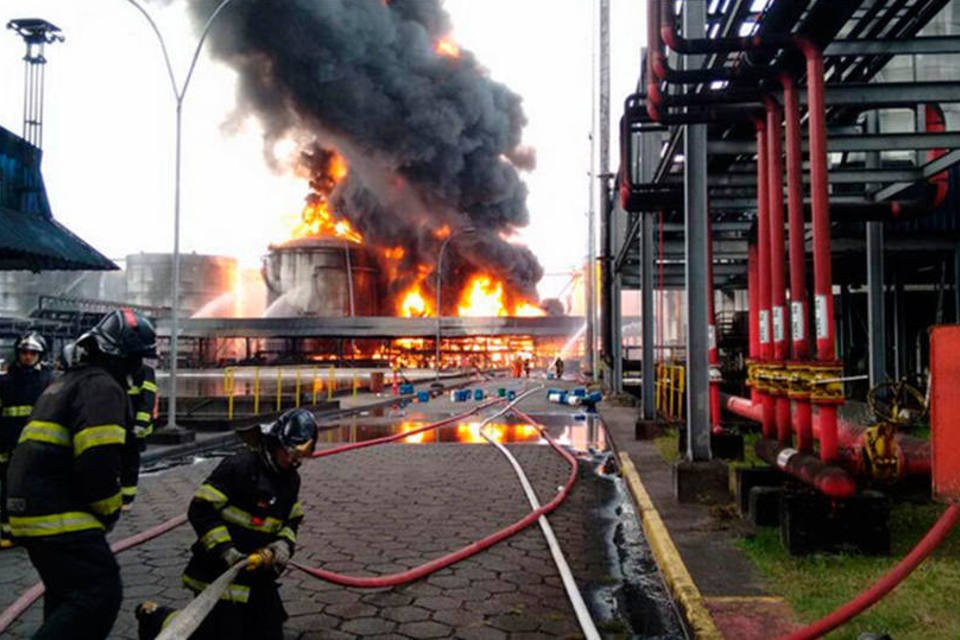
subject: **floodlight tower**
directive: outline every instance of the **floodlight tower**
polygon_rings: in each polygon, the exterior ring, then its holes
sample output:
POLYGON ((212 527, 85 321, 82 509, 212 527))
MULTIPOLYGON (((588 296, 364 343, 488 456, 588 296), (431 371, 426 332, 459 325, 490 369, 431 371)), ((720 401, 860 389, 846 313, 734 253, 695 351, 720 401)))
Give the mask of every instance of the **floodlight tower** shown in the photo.
POLYGON ((46 63, 44 52, 46 45, 64 41, 64 37, 60 29, 46 20, 36 18, 13 19, 7 23, 7 28, 16 31, 24 40, 26 44, 24 87, 24 114, 23 137, 26 141, 38 148, 42 148, 42 123, 44 88, 44 67, 46 63))

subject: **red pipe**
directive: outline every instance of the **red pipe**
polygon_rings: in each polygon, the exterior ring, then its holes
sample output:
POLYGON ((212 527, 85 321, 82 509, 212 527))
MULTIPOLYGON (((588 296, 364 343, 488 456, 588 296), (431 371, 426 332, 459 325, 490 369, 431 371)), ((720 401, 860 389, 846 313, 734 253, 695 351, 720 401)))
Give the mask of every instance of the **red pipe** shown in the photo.
MULTIPOLYGON (((545 430, 541 428, 541 433, 548 442, 570 465, 570 472, 564 485, 552 500, 509 526, 491 535, 463 547, 456 551, 406 571, 384 576, 349 576, 313 567, 308 567, 295 562, 290 563, 295 567, 310 575, 339 585, 362 588, 383 588, 407 583, 430 574, 477 553, 515 534, 538 520, 540 516, 548 514, 557 508, 564 500, 575 482, 578 471, 577 459, 560 446, 545 430)), ((523 419, 537 425, 530 417, 514 408, 514 413, 523 419)))
MULTIPOLYGON (((827 144, 825 114, 824 73, 822 53, 812 42, 804 38, 796 38, 796 44, 805 57, 808 99, 808 127, 811 185, 816 330, 817 348, 816 359, 820 363, 836 364, 834 310, 832 290, 830 224, 827 160, 827 144)), ((820 455, 823 462, 832 462, 838 458, 837 424, 837 404, 821 404, 819 405, 820 435, 820 455)))
MULTIPOLYGON (((758 275, 758 252, 756 243, 749 243, 748 248, 748 351, 749 360, 755 362, 759 360, 760 356, 759 327, 759 304, 757 288, 758 275)), ((750 391, 751 401, 756 404, 760 403, 760 395, 758 390, 751 386, 750 391)))
POLYGON ((857 487, 855 480, 844 468, 824 463, 816 456, 800 452, 775 440, 763 438, 756 443, 756 451, 758 456, 769 464, 815 488, 824 495, 836 499, 850 498, 856 493, 857 487))
MULTIPOLYGON (((757 211, 758 281, 760 362, 769 363, 772 355, 769 329, 770 289, 769 214, 769 191, 766 134, 766 126, 764 121, 758 117, 755 121, 757 148, 757 211)), ((761 390, 760 396, 764 411, 762 423, 762 430, 764 437, 773 438, 775 433, 774 414, 774 398, 769 394, 761 390)))
MULTIPOLYGON (((808 308, 806 282, 805 237, 802 168, 801 124, 798 98, 795 84, 791 75, 783 74, 780 78, 784 99, 784 115, 786 126, 786 148, 789 219, 789 245, 792 357, 795 362, 804 362, 810 358, 810 347, 807 329, 808 308)), ((797 436, 797 449, 807 454, 813 452, 812 412, 809 399, 801 396, 795 400, 794 429, 797 436)))
POLYGON ((711 425, 713 433, 722 433, 720 388, 721 376, 719 366, 719 357, 717 343, 716 318, 715 308, 714 289, 712 225, 708 215, 707 226, 707 296, 708 328, 708 359, 710 375, 709 386, 709 401, 711 425))
MULTIPOLYGON (((772 359, 781 369, 785 366, 789 349, 785 311, 785 268, 784 225, 782 138, 781 113, 779 105, 770 97, 764 100, 766 111, 769 215, 770 267, 770 311, 772 334, 772 359)), ((785 390, 775 395, 775 423, 778 441, 786 445, 792 442, 790 423, 790 402, 785 390)))
MULTIPOLYGON (((939 104, 924 104, 925 131, 941 133, 946 130, 945 116, 939 104)), ((930 183, 936 187, 933 202, 928 210, 931 211, 939 207, 946 199, 948 188, 948 173, 944 171, 930 178, 930 183)), ((927 152, 926 157, 926 162, 930 162, 946 154, 946 149, 934 149, 927 152)))
POLYGON ((923 538, 910 552, 905 558, 879 580, 852 600, 838 608, 820 620, 799 630, 782 637, 781 640, 811 640, 822 636, 845 623, 877 602, 897 586, 912 573, 912 571, 940 545, 960 519, 960 505, 950 505, 923 538))

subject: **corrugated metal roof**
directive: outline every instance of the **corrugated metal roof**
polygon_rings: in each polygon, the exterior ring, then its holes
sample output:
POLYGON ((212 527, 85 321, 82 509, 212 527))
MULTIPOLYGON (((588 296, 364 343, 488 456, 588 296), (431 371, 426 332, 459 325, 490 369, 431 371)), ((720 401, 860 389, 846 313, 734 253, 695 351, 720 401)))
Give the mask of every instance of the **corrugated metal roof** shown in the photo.
POLYGON ((53 219, 0 207, 0 270, 27 270, 36 271, 57 269, 62 270, 118 270, 118 266, 53 219))
POLYGON ((41 151, 18 136, 0 126, 0 270, 117 270, 117 266, 54 219, 51 213, 40 168, 41 151))

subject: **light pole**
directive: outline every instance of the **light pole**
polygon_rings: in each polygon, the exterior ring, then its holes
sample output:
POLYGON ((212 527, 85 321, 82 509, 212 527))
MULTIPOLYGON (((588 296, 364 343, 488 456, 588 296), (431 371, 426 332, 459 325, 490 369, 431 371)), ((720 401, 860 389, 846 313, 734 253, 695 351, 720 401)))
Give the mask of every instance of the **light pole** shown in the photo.
POLYGON ((183 101, 204 42, 214 21, 220 13, 232 0, 223 0, 211 14, 204 26, 194 52, 182 87, 178 87, 164 39, 156 24, 147 11, 134 0, 126 0, 141 13, 148 22, 159 42, 168 74, 176 105, 175 183, 174 200, 174 242, 172 298, 172 321, 170 341, 170 365, 168 418, 166 429, 176 432, 177 374, 180 297, 180 249, 179 245, 180 233, 180 199, 182 111, 183 101))
POLYGON ((442 262, 444 252, 449 242, 456 236, 475 232, 477 228, 471 227, 468 227, 452 232, 442 243, 438 254, 436 284, 436 380, 440 379, 441 361, 441 289, 442 262))

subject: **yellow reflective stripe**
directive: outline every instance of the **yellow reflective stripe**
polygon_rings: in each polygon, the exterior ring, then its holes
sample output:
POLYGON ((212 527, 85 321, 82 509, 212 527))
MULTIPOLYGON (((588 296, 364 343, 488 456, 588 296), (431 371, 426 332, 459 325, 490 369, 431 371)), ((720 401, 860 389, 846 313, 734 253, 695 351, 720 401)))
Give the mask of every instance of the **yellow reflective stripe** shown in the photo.
POLYGON ((122 490, 109 497, 89 504, 90 508, 97 514, 106 516, 114 513, 121 507, 122 501, 122 490))
POLYGON ((156 393, 158 390, 156 383, 151 381, 144 381, 141 386, 141 390, 150 391, 156 393))
POLYGON ((117 425, 102 425, 100 426, 88 427, 78 432, 73 438, 74 455, 79 456, 88 449, 98 446, 111 445, 117 444, 122 445, 125 443, 126 433, 125 429, 117 425))
MULTIPOLYGON (((243 603, 249 602, 250 590, 248 586, 235 583, 231 583, 220 596, 220 600, 225 600, 243 603)), ((210 584, 187 575, 183 574, 183 583, 190 589, 198 593, 202 592, 210 584)))
POLYGON ((11 532, 11 528, 9 524, 5 522, 4 523, 0 523, 0 529, 4 534, 8 534, 8 536, 11 532))
POLYGON ((31 420, 24 428, 21 434, 18 442, 21 443, 28 441, 42 442, 55 445, 69 447, 71 446, 71 437, 69 431, 63 426, 57 423, 51 422, 31 420))
POLYGON ((270 517, 264 518, 262 524, 256 524, 252 523, 253 515, 243 510, 233 506, 227 506, 221 512, 221 517, 228 522, 255 531, 271 533, 276 533, 283 526, 283 522, 278 519, 270 517))
POLYGON ((213 528, 206 532, 200 539, 200 541, 207 550, 211 550, 218 545, 222 543, 227 543, 233 541, 226 527, 221 525, 213 528))
POLYGON ((194 498, 210 502, 218 509, 228 502, 227 496, 212 485, 204 482, 198 489, 194 495, 194 498))
POLYGON ((161 625, 161 630, 166 629, 167 627, 179 613, 179 611, 173 611, 169 613, 165 617, 161 625))
POLYGON ((278 534, 279 537, 287 540, 293 544, 297 543, 296 542, 296 533, 289 527, 283 527, 278 534))
POLYGON ((137 495, 138 487, 136 486, 125 486, 121 488, 121 492, 122 496, 127 497, 133 497, 137 495))
POLYGON ((141 387, 135 385, 130 387, 127 391, 128 395, 139 395, 141 391, 141 387))
POLYGON ((3 407, 0 413, 3 417, 24 417, 29 416, 33 408, 33 405, 15 405, 3 407))
POLYGON ((15 516, 10 516, 10 525, 12 534, 17 537, 37 537, 58 535, 73 532, 95 529, 103 530, 104 526, 95 516, 86 512, 67 512, 58 514, 25 517, 15 516))
POLYGON ((294 503, 291 509, 288 519, 301 518, 304 516, 304 512, 301 503, 298 501, 294 503))
POLYGON ((135 416, 135 420, 141 422, 150 422, 152 418, 152 413, 144 411, 138 411, 135 416))
POLYGON ((10 454, 6 453, 0 453, 0 464, 9 462, 10 458, 10 454))

